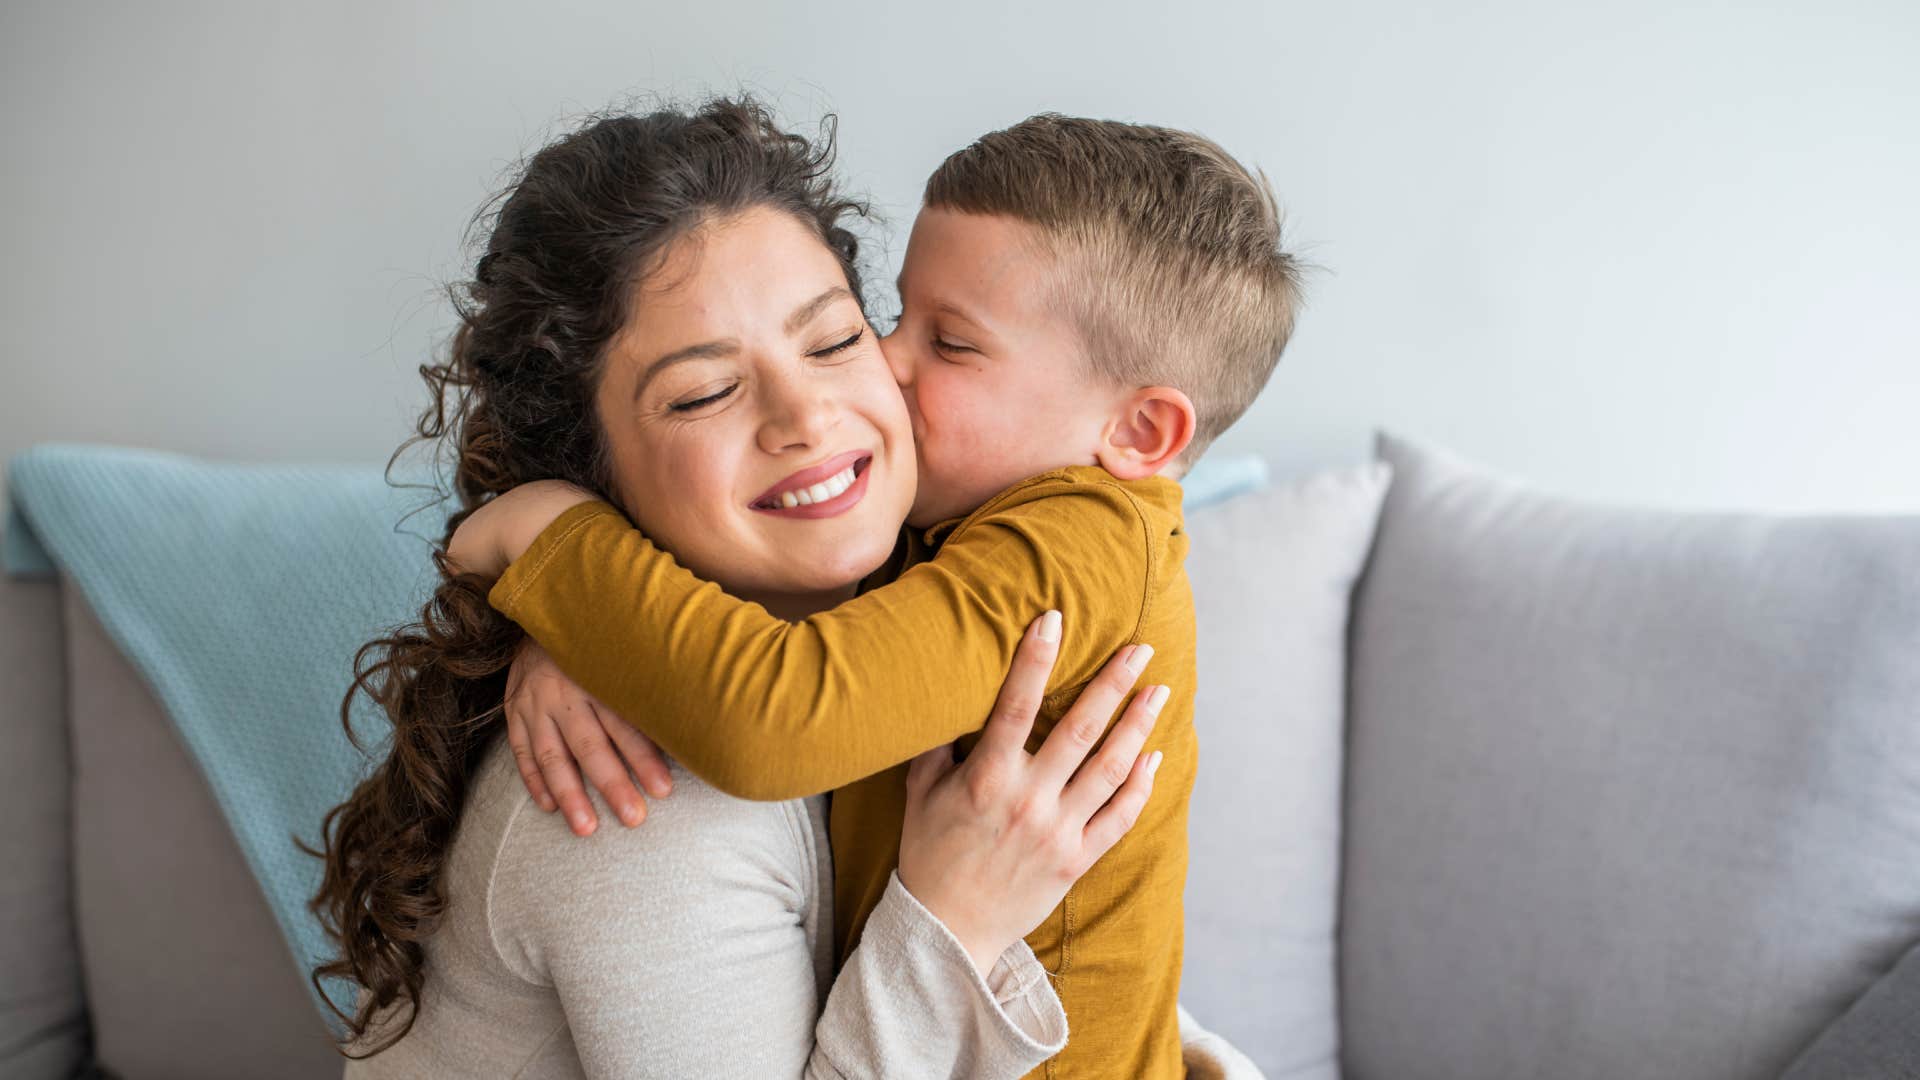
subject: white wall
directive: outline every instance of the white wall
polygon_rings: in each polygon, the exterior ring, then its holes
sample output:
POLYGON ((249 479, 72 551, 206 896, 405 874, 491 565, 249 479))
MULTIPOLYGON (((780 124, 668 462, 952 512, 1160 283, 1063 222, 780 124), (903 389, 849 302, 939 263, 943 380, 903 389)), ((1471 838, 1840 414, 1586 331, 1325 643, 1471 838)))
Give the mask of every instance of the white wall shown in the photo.
POLYGON ((15 2, 0 12, 0 251, 0 457, 41 439, 112 441, 225 457, 385 460, 424 398, 414 369, 450 321, 433 283, 460 272, 458 233, 507 161, 534 145, 552 118, 636 91, 758 88, 797 120, 839 111, 846 172, 894 215, 893 271, 921 180, 943 155, 980 133, 1045 109, 1196 127, 1269 172, 1289 209, 1294 238, 1326 272, 1269 392, 1221 447, 1264 450, 1286 469, 1358 458, 1381 422, 1570 492, 1697 506, 1920 510, 1920 4, 1902 0, 1784 3, 1487 3, 1459 13, 1425 2, 1202 5, 1116 2, 821 5, 614 3, 39 4, 15 2))

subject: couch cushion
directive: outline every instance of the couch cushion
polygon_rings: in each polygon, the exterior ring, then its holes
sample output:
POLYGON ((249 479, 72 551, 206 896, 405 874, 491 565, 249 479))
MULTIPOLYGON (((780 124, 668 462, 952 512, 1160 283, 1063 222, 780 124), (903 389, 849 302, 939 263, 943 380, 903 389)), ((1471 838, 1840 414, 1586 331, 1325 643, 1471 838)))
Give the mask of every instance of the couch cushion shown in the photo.
POLYGON ((1349 1075, 1356 1078, 1773 1077, 1920 935, 1920 517, 1799 517, 1662 512, 1606 507, 1542 494, 1385 435, 1378 450, 1396 470, 1370 566, 1356 599, 1342 922, 1342 1029, 1349 1075))
POLYGON ((1389 471, 1372 463, 1319 475, 1190 514, 1188 566, 1197 608, 1198 678, 1195 713, 1201 755, 1191 807, 1183 1002, 1206 1027, 1226 1036, 1273 1078, 1330 1078, 1338 1075, 1334 940, 1339 867, 1339 822, 1347 624, 1351 590, 1368 550, 1389 471))

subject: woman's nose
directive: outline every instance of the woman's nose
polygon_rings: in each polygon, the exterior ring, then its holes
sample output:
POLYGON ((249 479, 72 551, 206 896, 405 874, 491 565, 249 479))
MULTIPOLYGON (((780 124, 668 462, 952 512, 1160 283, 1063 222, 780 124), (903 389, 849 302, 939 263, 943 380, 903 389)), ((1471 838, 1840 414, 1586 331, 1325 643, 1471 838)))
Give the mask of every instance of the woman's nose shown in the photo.
POLYGON ((769 453, 822 446, 840 421, 840 408, 821 387, 809 387, 803 384, 783 386, 777 393, 777 400, 771 402, 759 433, 760 448, 769 453))

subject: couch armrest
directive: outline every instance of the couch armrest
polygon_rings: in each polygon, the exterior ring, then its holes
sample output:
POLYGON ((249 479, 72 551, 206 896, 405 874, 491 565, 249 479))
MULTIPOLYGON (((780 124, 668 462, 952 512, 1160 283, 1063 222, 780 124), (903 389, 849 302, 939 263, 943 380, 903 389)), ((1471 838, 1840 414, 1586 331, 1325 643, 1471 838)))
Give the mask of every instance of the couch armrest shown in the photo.
POLYGON ((127 1077, 337 1079, 343 1065, 255 881, 207 784, 152 692, 114 644, 83 597, 63 578, 73 763, 74 901, 98 1061, 127 1077))
POLYGON ((15 581, 0 575, 0 742, 0 867, 6 868, 0 878, 0 1075, 28 1080, 72 1076, 87 1055, 87 1018, 76 948, 70 886, 70 772, 64 706, 61 611, 58 585, 50 581, 15 581))
POLYGON ((1920 945, 1915 946, 1841 1017, 1828 1027, 1796 1060, 1784 1075, 1782 1080, 1854 1080, 1861 1077, 1920 1078, 1920 945))

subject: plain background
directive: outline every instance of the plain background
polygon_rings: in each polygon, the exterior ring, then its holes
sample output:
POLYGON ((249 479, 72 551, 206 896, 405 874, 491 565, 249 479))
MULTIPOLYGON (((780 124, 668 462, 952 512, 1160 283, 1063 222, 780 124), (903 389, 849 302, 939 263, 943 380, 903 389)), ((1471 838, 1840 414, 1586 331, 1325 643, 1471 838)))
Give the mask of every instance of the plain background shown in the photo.
MULTIPOLYGON (((426 399, 415 371, 451 325, 437 282, 464 274, 463 225, 512 162, 568 116, 639 94, 755 89, 801 126, 838 112, 844 172, 891 220, 874 249, 890 280, 926 173, 972 137, 1044 109, 1197 128, 1269 174, 1287 209, 1292 243, 1320 267, 1300 329, 1266 395, 1218 447, 1265 452, 1283 472, 1360 459, 1380 423, 1567 492, 1679 506, 1867 510, 1920 508, 1920 6, 1904 0, 1785 3, 1427 4, 972 2, 962 5, 725 3, 13 3, 0 10, 0 329, 0 457, 50 438, 152 446, 221 458, 385 461, 426 399)), ((883 329, 897 306, 884 285, 874 307, 883 329)))

